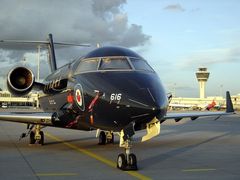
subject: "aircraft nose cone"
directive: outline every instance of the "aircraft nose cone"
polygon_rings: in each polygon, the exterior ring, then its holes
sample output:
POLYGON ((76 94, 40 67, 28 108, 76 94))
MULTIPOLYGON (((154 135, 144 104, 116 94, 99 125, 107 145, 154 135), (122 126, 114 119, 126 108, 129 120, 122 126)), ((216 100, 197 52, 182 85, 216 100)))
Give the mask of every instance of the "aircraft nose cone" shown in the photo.
POLYGON ((129 108, 130 115, 132 119, 136 120, 137 118, 141 123, 141 121, 146 122, 157 116, 159 119, 166 114, 166 111, 168 102, 166 94, 164 88, 161 83, 160 79, 158 78, 157 74, 153 73, 135 72, 134 73, 130 73, 126 75, 126 76, 122 81, 118 81, 119 85, 119 87, 124 87, 125 96, 127 103, 131 108, 129 108))
POLYGON ((162 92, 161 89, 156 89, 144 88, 135 93, 138 94, 138 98, 134 98, 134 99, 129 98, 130 103, 133 108, 131 114, 132 114, 132 118, 141 119, 146 119, 146 121, 149 121, 156 117, 159 119, 160 119, 165 115, 167 107, 167 99, 165 94, 163 90, 162 92))
POLYGON ((165 108, 156 107, 152 109, 153 111, 152 112, 152 116, 155 117, 160 120, 166 113, 166 108, 165 108))
POLYGON ((166 113, 167 105, 168 102, 166 97, 165 90, 164 92, 162 88, 162 91, 159 91, 159 89, 148 89, 149 95, 151 97, 152 101, 151 108, 152 106, 152 113, 151 113, 152 115, 157 117, 157 119, 161 119, 166 113))

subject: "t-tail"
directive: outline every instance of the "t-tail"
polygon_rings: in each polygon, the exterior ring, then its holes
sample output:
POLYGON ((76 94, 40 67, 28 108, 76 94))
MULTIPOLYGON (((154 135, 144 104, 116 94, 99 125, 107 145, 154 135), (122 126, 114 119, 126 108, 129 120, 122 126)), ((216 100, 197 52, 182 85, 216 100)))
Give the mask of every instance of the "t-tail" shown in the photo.
POLYGON ((49 42, 48 46, 49 52, 49 61, 51 72, 57 71, 56 70, 57 68, 56 59, 54 45, 52 34, 47 35, 49 36, 48 40, 49 42))

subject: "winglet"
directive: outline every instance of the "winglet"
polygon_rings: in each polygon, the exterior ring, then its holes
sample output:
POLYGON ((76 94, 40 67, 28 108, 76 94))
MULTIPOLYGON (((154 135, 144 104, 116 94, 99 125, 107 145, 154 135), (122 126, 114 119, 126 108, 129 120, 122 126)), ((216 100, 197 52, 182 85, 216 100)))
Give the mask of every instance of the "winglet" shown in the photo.
POLYGON ((231 98, 229 91, 227 91, 226 94, 226 111, 227 113, 231 113, 235 111, 234 110, 231 98))

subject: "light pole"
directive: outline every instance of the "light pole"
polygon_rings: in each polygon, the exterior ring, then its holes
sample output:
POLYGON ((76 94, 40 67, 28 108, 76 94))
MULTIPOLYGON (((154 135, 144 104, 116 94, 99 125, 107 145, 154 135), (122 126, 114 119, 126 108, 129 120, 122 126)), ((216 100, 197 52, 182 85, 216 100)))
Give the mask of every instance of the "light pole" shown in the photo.
POLYGON ((38 45, 38 49, 37 58, 37 80, 39 83, 40 77, 40 55, 41 51, 40 53, 41 49, 41 47, 42 46, 38 45))
POLYGON ((176 83, 174 83, 173 88, 173 94, 174 92, 173 97, 176 97, 176 83))
MULTIPOLYGON (((41 51, 41 47, 39 44, 37 48, 38 49, 37 56, 37 80, 39 83, 40 79, 40 61, 41 51)), ((36 104, 36 108, 39 108, 39 94, 37 91, 36 104)))

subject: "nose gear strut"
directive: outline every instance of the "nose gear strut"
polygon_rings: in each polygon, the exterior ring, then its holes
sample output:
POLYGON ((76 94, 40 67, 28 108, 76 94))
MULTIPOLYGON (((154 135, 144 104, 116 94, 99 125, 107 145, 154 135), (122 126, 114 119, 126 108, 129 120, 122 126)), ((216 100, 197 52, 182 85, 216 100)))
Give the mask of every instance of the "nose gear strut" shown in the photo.
POLYGON ((124 129, 120 131, 120 142, 119 146, 122 147, 124 147, 125 151, 125 153, 122 153, 118 155, 117 162, 117 168, 118 168, 125 171, 132 170, 138 170, 137 163, 137 158, 135 154, 131 153, 131 145, 132 147, 131 141, 131 137, 135 134, 134 129, 134 123, 132 123, 124 129))

